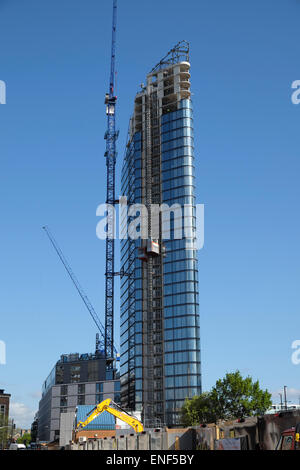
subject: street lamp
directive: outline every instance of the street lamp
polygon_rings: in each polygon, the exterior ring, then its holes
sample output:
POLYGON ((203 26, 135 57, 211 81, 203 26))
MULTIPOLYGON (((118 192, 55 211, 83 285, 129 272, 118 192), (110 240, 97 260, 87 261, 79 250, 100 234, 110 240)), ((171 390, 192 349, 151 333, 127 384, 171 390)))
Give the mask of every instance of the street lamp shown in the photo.
POLYGON ((287 386, 284 386, 284 396, 285 406, 285 410, 287 410, 287 392, 286 394, 287 390, 287 386))

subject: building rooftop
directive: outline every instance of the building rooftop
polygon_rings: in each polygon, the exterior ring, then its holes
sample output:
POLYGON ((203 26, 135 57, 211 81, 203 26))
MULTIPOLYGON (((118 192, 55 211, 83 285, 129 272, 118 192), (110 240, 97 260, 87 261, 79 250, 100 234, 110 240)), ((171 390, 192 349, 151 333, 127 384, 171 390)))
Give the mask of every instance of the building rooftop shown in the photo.
POLYGON ((83 361, 94 360, 104 358, 103 354, 99 352, 94 354, 90 353, 78 354, 80 353, 63 354, 58 361, 58 363, 74 362, 83 361))

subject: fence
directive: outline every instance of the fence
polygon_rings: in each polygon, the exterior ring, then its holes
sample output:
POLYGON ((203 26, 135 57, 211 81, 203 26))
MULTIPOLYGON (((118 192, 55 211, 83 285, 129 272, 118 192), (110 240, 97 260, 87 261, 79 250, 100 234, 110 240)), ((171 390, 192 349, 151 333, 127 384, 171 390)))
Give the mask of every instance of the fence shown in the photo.
POLYGON ((223 422, 216 425, 211 424, 204 427, 198 426, 184 429, 148 430, 139 434, 125 434, 99 439, 89 439, 88 441, 68 446, 68 448, 75 450, 149 450, 157 451, 162 450, 245 450, 256 450, 260 449, 269 450, 274 450, 279 440, 282 431, 300 423, 300 410, 291 412, 284 412, 274 415, 266 415, 258 418, 254 417, 245 419, 243 422, 231 421, 223 422))
POLYGON ((96 439, 90 439, 84 442, 73 444, 66 447, 72 450, 152 450, 156 451, 161 450, 190 450, 195 449, 195 438, 196 434, 194 429, 190 428, 189 429, 167 430, 168 431, 158 430, 148 431, 137 434, 126 434, 115 437, 96 439))

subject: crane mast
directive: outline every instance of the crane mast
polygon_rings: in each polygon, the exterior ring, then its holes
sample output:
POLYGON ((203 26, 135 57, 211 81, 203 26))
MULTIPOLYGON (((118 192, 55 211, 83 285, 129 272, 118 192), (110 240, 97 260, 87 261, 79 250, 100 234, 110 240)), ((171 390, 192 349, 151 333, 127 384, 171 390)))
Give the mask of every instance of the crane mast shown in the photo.
POLYGON ((114 349, 114 288, 115 264, 114 260, 115 250, 114 236, 115 232, 115 226, 114 209, 117 202, 115 198, 115 184, 116 148, 116 141, 118 137, 118 132, 116 131, 115 112, 117 98, 115 95, 115 61, 116 39, 117 9, 117 0, 113 0, 112 46, 111 51, 111 64, 109 90, 105 98, 107 121, 107 130, 105 134, 106 144, 106 150, 105 154, 107 169, 107 193, 106 197, 107 213, 106 259, 105 282, 105 353, 108 367, 112 366, 112 362, 114 349))

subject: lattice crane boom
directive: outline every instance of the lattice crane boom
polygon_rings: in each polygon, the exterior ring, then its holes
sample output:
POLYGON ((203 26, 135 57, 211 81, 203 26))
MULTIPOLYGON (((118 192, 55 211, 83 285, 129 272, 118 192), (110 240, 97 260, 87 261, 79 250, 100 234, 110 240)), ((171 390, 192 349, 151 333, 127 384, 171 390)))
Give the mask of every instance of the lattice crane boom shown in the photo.
MULTIPOLYGON (((104 327, 95 310, 89 299, 80 284, 71 267, 58 244, 51 232, 48 226, 44 226, 43 228, 55 250, 58 255, 71 279, 84 303, 90 314, 100 333, 99 346, 100 351, 105 352, 105 331, 104 327)), ((118 354, 115 348, 114 349, 115 356, 118 354)))

